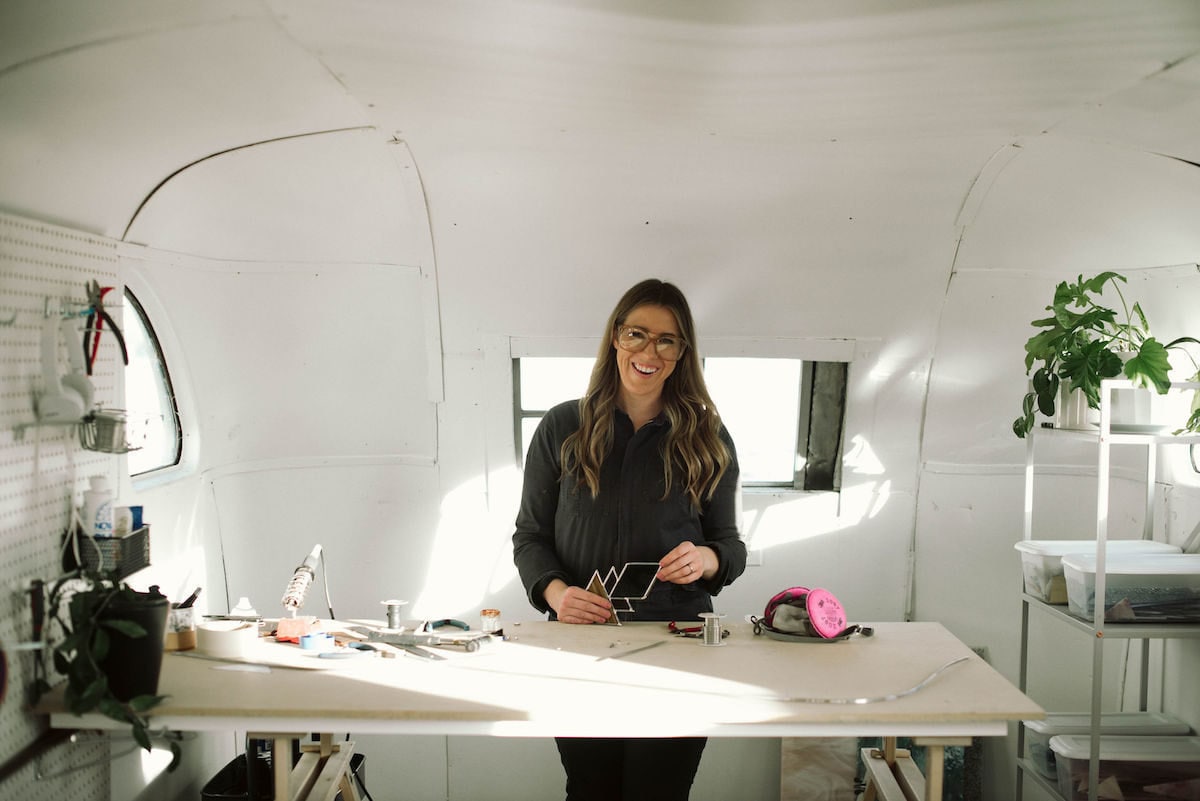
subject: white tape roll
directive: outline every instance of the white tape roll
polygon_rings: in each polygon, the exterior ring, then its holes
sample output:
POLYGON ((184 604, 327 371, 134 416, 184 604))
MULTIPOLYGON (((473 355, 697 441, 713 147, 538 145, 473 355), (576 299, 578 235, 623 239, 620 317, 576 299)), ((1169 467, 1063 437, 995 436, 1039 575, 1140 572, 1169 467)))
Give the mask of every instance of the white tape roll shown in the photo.
POLYGON ((211 656, 227 658, 246 658, 257 638, 257 624, 252 622, 238 621, 210 621, 197 626, 197 650, 211 656))

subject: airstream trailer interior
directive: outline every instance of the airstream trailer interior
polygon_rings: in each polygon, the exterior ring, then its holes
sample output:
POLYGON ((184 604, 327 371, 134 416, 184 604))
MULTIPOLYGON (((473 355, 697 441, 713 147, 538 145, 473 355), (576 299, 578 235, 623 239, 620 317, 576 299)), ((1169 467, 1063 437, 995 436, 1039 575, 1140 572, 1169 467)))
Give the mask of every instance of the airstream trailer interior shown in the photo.
MULTIPOLYGON (((1197 798, 1200 757, 1163 755, 1200 742, 1200 586, 1200 421, 1193 415, 1200 365, 1200 6, 1190 0, 531 1, 527 0, 6 0, 0 7, 0 578, 0 796, 35 800, 257 798, 228 777, 234 765, 278 783, 304 758, 345 798, 495 801, 565 796, 555 736, 710 737, 689 795, 695 801, 888 798, 895 780, 925 799, 1197 798), (613 358, 603 321, 625 289, 650 277, 679 286, 696 318, 696 365, 738 453, 737 522, 747 564, 703 620, 575 626, 547 621, 519 577, 512 544, 530 442, 550 409, 586 394, 596 357, 613 358), (168 597, 158 701, 138 712, 145 727, 67 710, 69 658, 48 599, 61 577, 97 570, 168 597), (845 636, 772 637, 757 628, 777 592, 836 599, 845 636), (1077 338, 1044 344, 1081 321, 1083 283, 1101 306, 1077 338), (1126 715, 1169 720, 1168 733, 1105 724, 1126 715), (1121 757, 1122 738, 1140 737, 1150 756, 1121 757)), ((636 608, 648 578, 604 564, 592 589, 636 608)), ((293 781, 291 797, 319 797, 293 781)))

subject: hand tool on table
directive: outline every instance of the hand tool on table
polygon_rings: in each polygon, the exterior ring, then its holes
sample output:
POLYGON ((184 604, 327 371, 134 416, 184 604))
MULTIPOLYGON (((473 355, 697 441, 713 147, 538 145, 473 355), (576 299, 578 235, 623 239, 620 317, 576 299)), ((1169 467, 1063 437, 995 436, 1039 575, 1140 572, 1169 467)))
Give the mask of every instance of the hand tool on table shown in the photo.
POLYGON ((470 652, 476 651, 484 644, 492 640, 492 636, 486 633, 466 631, 460 635, 455 633, 444 635, 426 631, 408 631, 380 630, 367 627, 352 627, 354 631, 364 634, 370 642, 379 642, 399 648, 413 655, 431 659, 440 660, 446 658, 425 648, 435 646, 459 646, 470 652))

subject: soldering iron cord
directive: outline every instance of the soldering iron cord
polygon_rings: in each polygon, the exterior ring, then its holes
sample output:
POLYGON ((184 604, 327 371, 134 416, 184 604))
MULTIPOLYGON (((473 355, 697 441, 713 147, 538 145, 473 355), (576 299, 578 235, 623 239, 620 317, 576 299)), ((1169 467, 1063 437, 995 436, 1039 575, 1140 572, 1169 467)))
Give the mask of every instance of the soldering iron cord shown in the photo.
POLYGON ((917 684, 906 690, 896 693, 871 697, 842 698, 798 697, 790 697, 779 699, 788 702, 822 704, 859 705, 896 700, 919 691, 933 681, 942 673, 954 665, 968 660, 970 657, 963 656, 952 660, 942 665, 917 684))

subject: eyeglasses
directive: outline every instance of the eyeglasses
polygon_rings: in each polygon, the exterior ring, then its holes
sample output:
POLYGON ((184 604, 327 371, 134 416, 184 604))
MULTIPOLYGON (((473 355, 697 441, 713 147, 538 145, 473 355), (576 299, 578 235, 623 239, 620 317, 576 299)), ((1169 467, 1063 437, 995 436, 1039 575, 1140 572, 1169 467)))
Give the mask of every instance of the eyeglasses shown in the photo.
POLYGON ((624 350, 635 353, 643 351, 649 343, 653 342, 658 356, 667 361, 675 361, 681 359, 688 344, 678 335, 667 333, 654 335, 642 328, 634 326, 620 326, 617 331, 617 344, 624 350))

